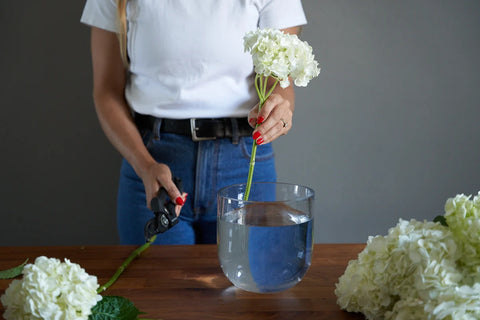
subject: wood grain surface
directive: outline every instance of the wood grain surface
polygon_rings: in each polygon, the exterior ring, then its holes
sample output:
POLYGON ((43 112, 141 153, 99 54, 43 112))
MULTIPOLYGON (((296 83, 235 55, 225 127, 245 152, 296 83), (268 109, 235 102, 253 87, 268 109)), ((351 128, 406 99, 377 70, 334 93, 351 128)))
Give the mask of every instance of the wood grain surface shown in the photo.
MULTIPOLYGON (((320 320, 327 319, 365 319, 361 315, 344 312, 337 306, 334 292, 335 284, 343 273, 349 260, 356 259, 359 252, 364 248, 364 244, 316 244, 314 248, 312 264, 305 277, 297 286, 283 292, 267 294, 249 293, 233 287, 220 268, 217 256, 217 247, 213 245, 173 246, 152 246, 131 264, 116 283, 106 291, 103 295, 118 295, 128 298, 142 311, 148 313, 142 318, 170 320, 203 319, 310 319, 320 320)), ((37 256, 55 257, 60 259, 67 258, 83 267, 89 274, 97 276, 100 284, 105 283, 114 273, 118 267, 136 247, 132 246, 91 246, 65 247, 0 247, 0 271, 19 265, 28 257, 32 264, 37 256)), ((0 294, 1 296, 12 280, 0 280, 0 294)), ((0 305, 0 316, 5 311, 0 305)))

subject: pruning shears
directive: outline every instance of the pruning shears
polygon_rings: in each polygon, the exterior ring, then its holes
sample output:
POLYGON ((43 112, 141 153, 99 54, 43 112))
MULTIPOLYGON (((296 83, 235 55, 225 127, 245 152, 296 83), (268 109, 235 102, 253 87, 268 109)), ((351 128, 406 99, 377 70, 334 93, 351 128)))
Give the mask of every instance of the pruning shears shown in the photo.
MULTIPOLYGON (((151 238, 159 233, 163 233, 170 229, 177 224, 179 220, 176 214, 175 209, 176 204, 172 200, 168 198, 168 194, 165 188, 161 187, 156 197, 151 200, 151 208, 154 213, 155 217, 147 221, 144 230, 144 234, 146 242, 150 242, 151 238)), ((181 193, 183 192, 182 182, 180 178, 174 177, 173 180, 174 183, 181 193)))

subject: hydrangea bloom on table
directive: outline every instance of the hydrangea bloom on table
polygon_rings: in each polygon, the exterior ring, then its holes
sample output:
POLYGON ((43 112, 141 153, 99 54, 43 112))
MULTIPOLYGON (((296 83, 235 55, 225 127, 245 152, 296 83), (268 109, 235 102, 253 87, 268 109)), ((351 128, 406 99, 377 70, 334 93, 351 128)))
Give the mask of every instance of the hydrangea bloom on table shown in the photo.
POLYGON ((78 264, 72 263, 66 258, 64 264, 58 259, 41 256, 36 259, 34 264, 27 264, 23 270, 23 278, 19 280, 13 280, 0 300, 6 308, 4 315, 6 320, 22 320, 62 319, 67 320, 71 319, 86 320, 92 312, 91 310, 102 298, 97 292, 98 287, 97 278, 88 274, 78 264))
POLYGON ((462 194, 454 198, 448 199, 445 206, 445 219, 450 229, 458 241, 462 254, 459 263, 462 267, 466 268, 466 274, 474 277, 469 282, 480 282, 480 192, 472 201, 468 196, 462 194))
POLYGON ((367 244, 356 260, 350 261, 344 273, 340 278, 335 291, 340 307, 350 312, 361 312, 369 319, 390 319, 421 320, 430 319, 441 320, 480 319, 480 284, 479 280, 480 228, 480 193, 472 199, 462 194, 447 200, 445 207, 445 218, 448 226, 432 222, 412 220, 408 221, 402 220, 384 236, 369 237, 367 244))

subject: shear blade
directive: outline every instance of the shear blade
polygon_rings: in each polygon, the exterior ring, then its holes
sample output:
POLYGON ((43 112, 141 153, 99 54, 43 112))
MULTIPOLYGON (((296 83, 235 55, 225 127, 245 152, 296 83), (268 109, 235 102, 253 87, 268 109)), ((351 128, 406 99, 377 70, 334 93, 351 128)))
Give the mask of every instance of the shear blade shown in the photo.
POLYGON ((156 218, 152 218, 146 223, 144 231, 145 238, 148 242, 148 240, 159 232, 157 232, 158 228, 158 224, 156 218))

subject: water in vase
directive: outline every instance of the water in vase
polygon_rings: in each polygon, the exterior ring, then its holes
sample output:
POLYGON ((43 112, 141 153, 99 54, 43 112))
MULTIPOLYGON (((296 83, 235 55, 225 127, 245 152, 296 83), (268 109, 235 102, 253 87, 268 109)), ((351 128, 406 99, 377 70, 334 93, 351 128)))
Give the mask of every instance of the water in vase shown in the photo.
POLYGON ((313 220, 306 215, 284 204, 278 203, 259 202, 224 214, 218 221, 218 252, 221 266, 225 274, 234 285, 245 290, 255 292, 274 292, 284 290, 293 286, 301 280, 310 266, 313 240, 313 220))

